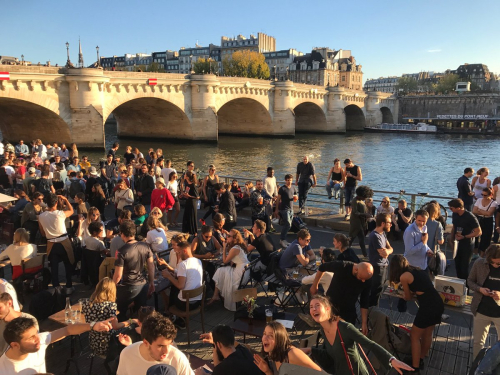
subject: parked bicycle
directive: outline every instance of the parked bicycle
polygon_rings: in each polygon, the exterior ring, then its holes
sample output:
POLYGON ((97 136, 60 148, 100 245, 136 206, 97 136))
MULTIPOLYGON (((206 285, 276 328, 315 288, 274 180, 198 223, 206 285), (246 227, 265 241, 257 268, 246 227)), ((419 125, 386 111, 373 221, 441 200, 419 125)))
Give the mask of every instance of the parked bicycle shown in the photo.
MULTIPOLYGON (((440 209, 440 214, 443 218, 445 223, 447 222, 448 214, 446 207, 445 207, 436 201, 434 200, 430 201, 426 201, 426 197, 430 194, 428 193, 420 193, 420 192, 414 195, 419 195, 420 199, 417 203, 416 201, 415 204, 416 209, 420 209, 425 210, 429 204, 436 203, 439 205, 440 209)), ((390 197, 391 200, 396 200, 396 202, 398 202, 402 199, 408 201, 406 202, 411 202, 411 196, 409 199, 405 194, 405 190, 400 190, 400 193, 398 197, 390 197)))

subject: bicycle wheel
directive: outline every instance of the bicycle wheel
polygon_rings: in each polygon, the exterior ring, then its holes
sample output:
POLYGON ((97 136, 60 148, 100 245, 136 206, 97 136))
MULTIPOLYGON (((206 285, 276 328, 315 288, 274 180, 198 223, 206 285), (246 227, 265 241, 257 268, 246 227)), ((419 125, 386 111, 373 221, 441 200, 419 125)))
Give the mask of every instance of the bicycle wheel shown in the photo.
MULTIPOLYGON (((446 209, 443 205, 439 204, 440 210, 439 212, 441 217, 443 218, 444 223, 447 223, 448 215, 448 213, 446 209)), ((427 206, 432 203, 429 202, 422 205, 421 208, 422 209, 427 211, 427 206)), ((444 229, 446 229, 445 227, 444 229)))

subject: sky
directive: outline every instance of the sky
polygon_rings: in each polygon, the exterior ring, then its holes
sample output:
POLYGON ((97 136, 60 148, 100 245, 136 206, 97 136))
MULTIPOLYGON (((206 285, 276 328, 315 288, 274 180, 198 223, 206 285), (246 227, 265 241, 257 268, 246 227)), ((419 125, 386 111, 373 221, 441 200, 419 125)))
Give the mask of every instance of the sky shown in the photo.
POLYGON ((78 62, 78 39, 81 38, 85 64, 89 65, 96 61, 96 46, 100 47, 100 56, 122 55, 130 53, 178 50, 182 47, 194 47, 196 42, 203 46, 210 44, 220 45, 220 37, 264 33, 275 37, 277 49, 294 48, 305 53, 316 47, 351 50, 358 64, 363 65, 364 79, 392 76, 423 71, 441 72, 447 69, 455 69, 463 63, 485 63, 491 72, 500 74, 499 32, 496 23, 500 10, 500 0, 483 0, 477 3, 466 0, 372 0, 344 1, 333 0, 299 1, 247 1, 233 0, 229 1, 211 0, 177 1, 87 0, 83 2, 52 0, 48 1, 32 0, 11 1, 2 0, 2 35, 0 39, 0 55, 23 57, 28 61, 63 65, 66 61, 66 42, 70 43, 70 57, 73 63, 78 62))

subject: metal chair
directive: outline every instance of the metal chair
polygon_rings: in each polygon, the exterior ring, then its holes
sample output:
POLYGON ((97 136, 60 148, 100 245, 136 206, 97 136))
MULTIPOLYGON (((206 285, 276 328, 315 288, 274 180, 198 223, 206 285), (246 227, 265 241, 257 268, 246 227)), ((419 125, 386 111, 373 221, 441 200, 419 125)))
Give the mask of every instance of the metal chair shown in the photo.
POLYGON ((169 307, 169 312, 177 316, 185 319, 188 338, 188 346, 190 346, 190 335, 189 318, 194 315, 200 313, 201 317, 202 330, 205 334, 204 323, 204 307, 206 292, 206 286, 204 282, 200 287, 190 290, 182 290, 182 298, 186 299, 186 310, 181 310, 174 305, 169 307), (191 300, 195 297, 199 296, 201 294, 202 296, 201 301, 201 305, 194 309, 190 310, 190 298, 191 300))
POLYGON ((240 281, 238 288, 239 289, 247 288, 245 287, 250 283, 251 286, 253 286, 251 274, 253 267, 257 264, 260 259, 260 257, 258 257, 245 265, 240 281))

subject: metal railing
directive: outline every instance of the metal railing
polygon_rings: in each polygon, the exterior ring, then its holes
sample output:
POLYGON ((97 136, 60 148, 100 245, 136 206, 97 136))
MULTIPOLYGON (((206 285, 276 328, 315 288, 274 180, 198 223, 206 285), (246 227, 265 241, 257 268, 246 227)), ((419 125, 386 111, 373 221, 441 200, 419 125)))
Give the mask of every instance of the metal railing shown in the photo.
MULTIPOLYGON (((413 212, 420 208, 424 204, 431 200, 435 200, 447 209, 449 200, 456 198, 457 197, 451 197, 435 195, 419 192, 414 193, 403 190, 398 191, 380 190, 373 190, 374 194, 373 200, 379 204, 383 197, 389 196, 391 200, 400 199, 398 198, 407 199, 408 204, 413 212)), ((321 204, 316 207, 327 206, 339 206, 339 214, 345 214, 345 198, 342 190, 338 201, 333 199, 328 199, 326 192, 325 185, 318 184, 316 188, 309 190, 307 202, 310 203, 321 204), (313 198, 308 197, 313 196, 313 198)), ((254 182, 259 178, 244 176, 227 176, 219 175, 219 178, 227 184, 231 185, 232 180, 238 180, 240 188, 242 187, 244 182, 249 181, 254 182)), ((277 181, 277 184, 281 185, 285 183, 284 181, 277 181)))

